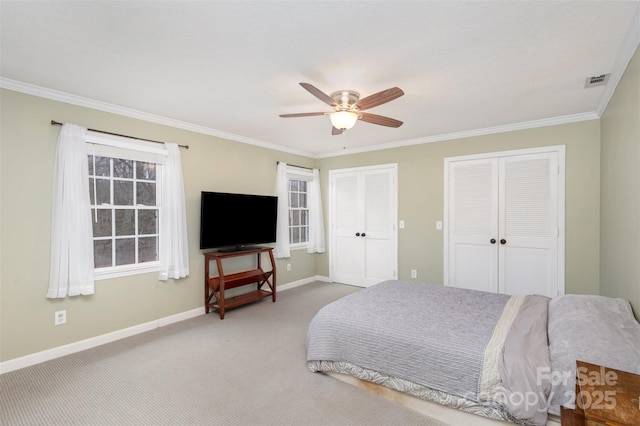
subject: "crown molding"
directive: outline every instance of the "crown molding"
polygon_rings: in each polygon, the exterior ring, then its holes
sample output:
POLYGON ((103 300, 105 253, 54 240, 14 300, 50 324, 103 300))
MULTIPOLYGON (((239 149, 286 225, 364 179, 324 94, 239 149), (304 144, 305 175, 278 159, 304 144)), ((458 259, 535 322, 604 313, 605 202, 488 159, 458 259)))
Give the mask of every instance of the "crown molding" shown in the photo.
POLYGON ((10 79, 0 77, 0 87, 10 90, 79 106, 159 124, 239 142, 307 157, 313 157, 312 153, 285 147, 275 144, 202 126, 166 117, 95 100, 10 79))
MULTIPOLYGON (((120 115, 203 134, 297 155, 315 159, 327 158, 429 143, 507 132, 599 119, 601 114, 594 112, 589 112, 497 126, 470 130, 407 140, 386 143, 368 147, 345 149, 331 152, 316 154, 307 151, 297 150, 243 136, 230 133, 133 109, 127 108, 21 82, 0 77, 0 87, 18 92, 120 115)), ((619 76, 614 85, 611 77, 607 86, 613 87, 611 95, 619 80, 619 76)))
POLYGON ((377 145, 373 147, 347 149, 318 155, 316 158, 326 158, 366 152, 378 150, 382 150, 422 144, 446 141, 471 137, 502 133, 537 128, 578 122, 598 119, 601 117, 594 112, 582 113, 562 116, 498 126, 444 134, 410 140, 393 142, 377 145))

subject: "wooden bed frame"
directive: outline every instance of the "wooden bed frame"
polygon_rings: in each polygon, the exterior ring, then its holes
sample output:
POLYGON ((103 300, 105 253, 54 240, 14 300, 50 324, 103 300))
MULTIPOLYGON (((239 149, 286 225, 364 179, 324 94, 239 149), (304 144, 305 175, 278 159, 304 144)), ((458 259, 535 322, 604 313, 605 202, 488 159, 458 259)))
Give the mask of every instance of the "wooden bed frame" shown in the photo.
MULTIPOLYGON (((394 402, 440 421, 453 425, 480 426, 498 426, 513 425, 513 423, 484 417, 452 408, 397 391, 378 384, 362 380, 347 374, 332 372, 322 372, 325 374, 344 382, 394 402)), ((560 418, 557 416, 550 415, 546 426, 560 426, 560 418)))

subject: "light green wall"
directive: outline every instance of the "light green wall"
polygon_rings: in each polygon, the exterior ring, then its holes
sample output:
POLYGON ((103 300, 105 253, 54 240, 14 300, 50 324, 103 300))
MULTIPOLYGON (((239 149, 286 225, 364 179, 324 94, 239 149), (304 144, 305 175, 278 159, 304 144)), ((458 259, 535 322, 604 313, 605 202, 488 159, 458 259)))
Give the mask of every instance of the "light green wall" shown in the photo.
POLYGON ((631 301, 636 317, 640 320, 640 47, 632 59, 601 119, 602 134, 601 169, 601 185, 602 189, 601 208, 601 266, 600 277, 601 295, 623 298, 631 301))
MULTIPOLYGON (((203 306, 203 257, 198 247, 200 190, 255 193, 273 195, 275 186, 276 160, 303 166, 313 166, 316 160, 178 129, 2 89, 0 93, 1 109, 0 156, 0 362, 156 320, 203 306), (182 280, 157 281, 157 273, 97 281, 95 295, 54 300, 45 298, 48 287, 51 201, 51 184, 56 143, 60 127, 49 125, 52 119, 61 122, 70 122, 88 127, 152 139, 189 144, 190 150, 181 149, 187 206, 190 276, 182 280), (54 311, 67 309, 67 325, 53 326, 54 311)), ((278 261, 278 285, 315 275, 315 258, 304 251, 294 251, 291 259, 278 261), (292 272, 286 272, 286 263, 292 263, 292 272)))
MULTIPOLYGON (((325 215, 328 219, 328 170, 388 163, 398 163, 398 220, 405 220, 405 229, 399 230, 398 243, 399 279, 410 279, 410 269, 418 269, 418 280, 443 284, 443 233, 435 228, 435 221, 443 220, 444 204, 444 157, 555 145, 566 145, 566 224, 565 289, 566 293, 598 294, 599 254, 599 205, 600 129, 598 119, 583 122, 446 141, 323 159, 319 160, 318 165, 322 169, 325 215)), ((328 253, 318 257, 318 275, 329 275, 328 253)))
MULTIPOLYGON (((6 90, 0 92, 1 109, 0 156, 0 362, 141 324, 202 306, 203 260, 198 245, 199 217, 199 192, 203 190, 273 194, 276 161, 321 168, 326 219, 328 202, 328 170, 376 164, 399 163, 399 219, 406 221, 406 228, 399 231, 399 279, 409 279, 409 269, 418 269, 420 281, 443 283, 443 232, 435 230, 435 221, 443 218, 443 158, 451 156, 562 144, 567 146, 566 189, 566 292, 598 294, 600 219, 600 124, 598 120, 413 146, 316 160, 231 141, 6 90), (173 141, 191 146, 190 150, 181 150, 187 199, 191 275, 184 280, 159 282, 155 273, 96 282, 96 295, 53 300, 45 298, 48 280, 51 191, 54 153, 59 127, 49 125, 51 119, 158 140, 173 141), (68 310, 68 324, 56 328, 53 324, 53 312, 60 309, 68 310)), ((303 251, 294 251, 291 258, 278 261, 278 285, 318 275, 328 277, 328 254, 310 255, 303 251), (292 263, 292 272, 286 272, 286 263, 292 263)))

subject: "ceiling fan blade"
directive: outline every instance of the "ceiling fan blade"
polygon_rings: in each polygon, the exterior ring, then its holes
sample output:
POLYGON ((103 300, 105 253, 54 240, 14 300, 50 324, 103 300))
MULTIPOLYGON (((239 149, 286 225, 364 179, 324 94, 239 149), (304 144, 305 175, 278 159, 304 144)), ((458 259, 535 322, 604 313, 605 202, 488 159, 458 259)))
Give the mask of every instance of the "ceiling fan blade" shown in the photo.
POLYGON ((382 91, 366 97, 362 99, 356 103, 360 110, 364 110, 386 103, 399 97, 405 94, 399 87, 394 87, 389 89, 382 91))
POLYGON ((312 112, 308 113, 300 113, 288 114, 284 114, 278 115, 283 118, 299 117, 316 116, 328 114, 329 113, 323 112, 312 112))
POLYGON ((404 122, 391 118, 374 114, 366 113, 360 113, 360 120, 373 124, 396 128, 401 126, 404 122))
POLYGON ((329 96, 314 86, 308 83, 302 83, 301 81, 300 85, 313 95, 325 103, 331 106, 337 106, 336 102, 329 96))
POLYGON ((343 133, 343 130, 341 129, 335 128, 337 127, 332 127, 332 135, 338 135, 343 133))

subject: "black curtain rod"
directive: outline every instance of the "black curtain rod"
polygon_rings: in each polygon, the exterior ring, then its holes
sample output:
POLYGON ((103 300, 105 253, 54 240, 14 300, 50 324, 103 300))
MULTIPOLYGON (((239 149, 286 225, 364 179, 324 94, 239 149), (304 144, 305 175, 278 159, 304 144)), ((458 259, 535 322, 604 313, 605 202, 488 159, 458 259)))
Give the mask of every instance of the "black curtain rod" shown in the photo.
MULTIPOLYGON (((88 128, 87 130, 99 133, 128 138, 133 139, 151 142, 165 144, 165 142, 148 139, 130 136, 116 133, 99 130, 88 128)), ((61 123, 54 120, 51 120, 51 125, 62 125, 65 123, 61 123)), ((180 147, 187 149, 189 149, 189 145, 177 145, 180 147)))
MULTIPOLYGON (((288 166, 296 167, 298 168, 310 170, 311 170, 315 169, 313 168, 302 166, 300 166, 292 164, 287 163, 288 166)), ((281 163, 279 162, 281 161, 277 161, 277 164, 281 163)))

